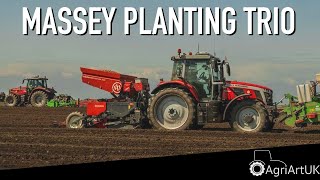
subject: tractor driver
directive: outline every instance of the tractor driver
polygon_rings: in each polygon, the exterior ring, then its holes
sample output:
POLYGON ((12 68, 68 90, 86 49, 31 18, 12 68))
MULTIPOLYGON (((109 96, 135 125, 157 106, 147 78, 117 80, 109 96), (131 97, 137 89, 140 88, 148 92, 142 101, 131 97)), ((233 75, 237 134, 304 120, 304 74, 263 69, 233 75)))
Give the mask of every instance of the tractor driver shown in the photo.
POLYGON ((199 70, 198 68, 197 74, 197 77, 200 84, 201 82, 202 88, 204 91, 205 92, 204 96, 206 97, 211 94, 210 89, 210 85, 209 85, 211 80, 210 79, 210 69, 208 65, 205 64, 201 66, 199 70))
POLYGON ((28 88, 31 89, 33 89, 35 87, 35 83, 34 80, 29 80, 28 84, 28 88))
POLYGON ((188 62, 186 65, 186 72, 185 77, 186 75, 186 80, 194 86, 197 90, 201 98, 207 98, 209 94, 210 96, 211 90, 210 92, 209 87, 210 89, 208 81, 210 80, 209 74, 209 69, 206 65, 202 63, 188 62))
POLYGON ((29 89, 31 89, 31 90, 37 87, 41 86, 42 88, 42 83, 38 80, 30 80, 28 84, 29 89))

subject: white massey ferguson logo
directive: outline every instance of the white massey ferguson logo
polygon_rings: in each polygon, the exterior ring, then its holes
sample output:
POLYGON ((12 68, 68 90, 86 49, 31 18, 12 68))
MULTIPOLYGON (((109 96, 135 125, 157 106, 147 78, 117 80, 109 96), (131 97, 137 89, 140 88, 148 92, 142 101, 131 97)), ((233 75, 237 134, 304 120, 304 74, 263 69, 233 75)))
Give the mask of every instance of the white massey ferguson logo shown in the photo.
POLYGON ((95 108, 104 108, 106 106, 102 105, 95 105, 95 108))
POLYGON ((271 152, 268 150, 255 150, 254 153, 254 160, 249 164, 249 168, 250 172, 253 176, 262 176, 263 174, 268 175, 273 175, 274 177, 278 177, 281 175, 287 175, 292 174, 297 175, 295 174, 304 175, 319 175, 320 168, 320 165, 308 165, 298 166, 288 165, 282 161, 280 160, 276 160, 272 159, 271 152), (261 157, 266 157, 264 158, 259 158, 261 157))
POLYGON ((119 94, 120 93, 122 88, 122 84, 119 82, 115 82, 112 86, 112 91, 117 94, 119 94))

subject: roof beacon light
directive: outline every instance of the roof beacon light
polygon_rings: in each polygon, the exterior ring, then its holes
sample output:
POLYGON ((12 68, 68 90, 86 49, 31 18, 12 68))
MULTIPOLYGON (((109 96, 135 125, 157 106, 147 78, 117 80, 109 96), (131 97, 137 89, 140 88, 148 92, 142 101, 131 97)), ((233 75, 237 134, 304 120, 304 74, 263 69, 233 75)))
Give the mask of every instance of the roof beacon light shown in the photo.
POLYGON ((182 51, 179 47, 178 52, 179 57, 182 51))

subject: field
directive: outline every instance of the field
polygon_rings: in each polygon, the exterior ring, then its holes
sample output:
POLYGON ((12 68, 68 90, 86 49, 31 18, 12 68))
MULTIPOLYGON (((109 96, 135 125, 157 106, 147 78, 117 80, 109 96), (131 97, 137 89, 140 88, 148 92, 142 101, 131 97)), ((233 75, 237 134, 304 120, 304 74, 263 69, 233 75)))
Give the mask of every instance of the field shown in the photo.
POLYGON ((70 108, 40 108, 24 107, 16 108, 0 107, 0 169, 6 169, 34 167, 69 164, 118 160, 153 157, 224 151, 246 149, 251 149, 306 144, 320 143, 320 127, 316 126, 310 126, 303 129, 293 130, 289 129, 282 125, 277 125, 273 131, 268 133, 248 134, 235 133, 230 130, 228 124, 213 124, 206 126, 204 130, 172 132, 152 130, 140 130, 136 129, 132 130, 102 129, 86 129, 76 130, 63 128, 59 128, 52 126, 54 121, 62 122, 71 111, 84 111, 84 109, 70 108))

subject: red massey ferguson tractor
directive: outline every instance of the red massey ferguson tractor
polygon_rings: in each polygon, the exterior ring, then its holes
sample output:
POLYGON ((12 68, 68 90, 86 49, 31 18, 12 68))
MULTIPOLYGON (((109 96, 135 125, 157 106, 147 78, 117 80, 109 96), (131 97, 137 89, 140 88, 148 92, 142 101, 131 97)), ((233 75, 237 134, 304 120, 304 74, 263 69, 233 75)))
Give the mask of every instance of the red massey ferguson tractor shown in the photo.
POLYGON ((250 83, 234 81, 227 81, 225 78, 225 72, 230 75, 230 68, 229 64, 226 60, 222 60, 208 53, 185 54, 181 54, 181 50, 178 50, 178 55, 171 58, 173 62, 173 67, 172 76, 170 81, 165 81, 161 80, 157 87, 149 94, 149 86, 147 78, 141 78, 120 74, 112 71, 81 68, 83 82, 111 93, 113 98, 96 101, 88 103, 86 115, 79 112, 74 112, 69 115, 66 120, 67 127, 72 128, 95 127, 109 128, 114 127, 125 127, 129 125, 136 127, 152 127, 157 129, 168 130, 198 129, 202 127, 207 123, 214 123, 229 122, 231 127, 235 130, 242 132, 258 132, 272 129, 274 122, 273 102, 272 95, 273 91, 267 87, 250 83))
POLYGON ((46 106, 48 100, 54 98, 56 91, 52 88, 48 88, 47 85, 47 80, 49 80, 45 77, 41 77, 37 76, 36 77, 24 79, 22 83, 23 84, 27 82, 26 86, 22 86, 15 88, 13 88, 9 90, 9 94, 5 97, 5 105, 10 107, 21 106, 28 104, 30 104, 34 107, 42 107, 46 106))

